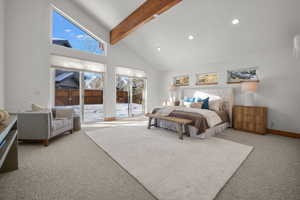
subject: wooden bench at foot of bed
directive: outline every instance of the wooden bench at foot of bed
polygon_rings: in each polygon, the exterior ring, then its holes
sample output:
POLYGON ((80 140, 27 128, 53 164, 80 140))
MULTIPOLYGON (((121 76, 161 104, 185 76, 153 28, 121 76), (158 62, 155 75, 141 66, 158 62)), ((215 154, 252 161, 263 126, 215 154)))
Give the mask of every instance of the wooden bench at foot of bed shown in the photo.
POLYGON ((177 127, 177 130, 179 134, 179 139, 183 139, 184 130, 188 130, 187 125, 192 124, 192 120, 185 119, 173 117, 164 116, 156 114, 147 113, 145 116, 149 118, 148 127, 149 130, 152 126, 157 126, 157 124, 152 124, 152 119, 158 119, 172 122, 176 123, 177 127))

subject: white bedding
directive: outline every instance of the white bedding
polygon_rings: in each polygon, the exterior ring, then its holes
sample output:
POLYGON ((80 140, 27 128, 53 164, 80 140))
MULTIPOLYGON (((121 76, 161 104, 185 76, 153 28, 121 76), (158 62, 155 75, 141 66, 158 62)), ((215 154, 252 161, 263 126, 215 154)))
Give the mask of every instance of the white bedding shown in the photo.
POLYGON ((185 107, 173 106, 169 106, 167 107, 163 107, 161 108, 156 112, 162 115, 166 115, 166 116, 170 114, 171 112, 175 110, 189 112, 198 113, 204 116, 207 120, 208 125, 210 128, 214 127, 219 124, 223 122, 222 121, 218 114, 215 112, 211 110, 205 109, 189 108, 185 107))

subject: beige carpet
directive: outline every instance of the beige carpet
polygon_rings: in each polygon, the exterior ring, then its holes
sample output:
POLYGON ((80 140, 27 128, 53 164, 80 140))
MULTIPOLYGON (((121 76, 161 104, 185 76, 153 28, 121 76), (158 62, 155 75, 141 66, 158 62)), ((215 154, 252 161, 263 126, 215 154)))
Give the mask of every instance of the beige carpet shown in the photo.
MULTIPOLYGON (((31 143, 19 145, 19 170, 8 173, 0 174, 0 200, 100 200, 156 200, 149 192, 113 160, 86 135, 84 130, 72 134, 57 138, 51 142, 49 147, 45 147, 40 144, 33 144, 31 143)), ((300 200, 300 140, 291 138, 272 135, 263 135, 251 134, 239 131, 228 129, 218 137, 255 147, 253 151, 229 181, 219 193, 215 199, 216 200, 300 200)), ((86 127, 89 131, 98 129, 96 125, 90 128, 86 127)))
POLYGON ((184 199, 195 200, 212 200, 218 193, 247 157, 253 148, 245 145, 217 138, 212 138, 204 140, 200 140, 191 138, 186 138, 182 141, 172 132, 161 129, 153 129, 149 130, 143 127, 123 127, 109 128, 87 132, 87 135, 127 171, 139 181, 143 185, 156 197, 161 200, 180 200, 184 199))

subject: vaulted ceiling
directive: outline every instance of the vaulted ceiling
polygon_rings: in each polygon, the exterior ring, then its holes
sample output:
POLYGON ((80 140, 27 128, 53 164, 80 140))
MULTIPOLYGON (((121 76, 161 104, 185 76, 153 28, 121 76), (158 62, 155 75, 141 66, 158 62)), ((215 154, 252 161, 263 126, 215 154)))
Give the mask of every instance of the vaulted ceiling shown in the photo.
MULTIPOLYGON (((141 56, 154 65, 160 66, 162 70, 176 70, 184 68, 185 66, 196 67, 206 63, 219 62, 227 59, 254 53, 254 52, 267 51, 277 48, 292 48, 292 42, 293 38, 297 33, 300 34, 300 0, 183 0, 182 2, 153 20, 138 29, 123 40, 127 45, 141 56), (234 25, 230 22, 236 18, 240 20, 240 24, 234 25), (193 35, 195 40, 189 40, 188 35, 193 35), (158 47, 162 51, 157 51, 158 47)), ((116 26, 144 2, 144 0, 73 0, 97 19, 108 28, 111 29, 116 26)))

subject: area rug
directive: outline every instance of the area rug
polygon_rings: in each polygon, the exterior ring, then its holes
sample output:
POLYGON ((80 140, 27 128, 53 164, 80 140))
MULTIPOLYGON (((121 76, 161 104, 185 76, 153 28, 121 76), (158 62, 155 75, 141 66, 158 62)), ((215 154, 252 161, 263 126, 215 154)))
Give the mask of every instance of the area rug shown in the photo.
POLYGON ((126 127, 106 128, 87 132, 88 136, 114 160, 130 174, 134 177, 150 192, 159 200, 212 200, 235 172, 253 149, 252 147, 226 140, 213 137, 208 139, 203 140, 185 137, 184 140, 179 140, 177 134, 163 129, 154 128, 150 130, 140 126, 141 127, 126 127))

